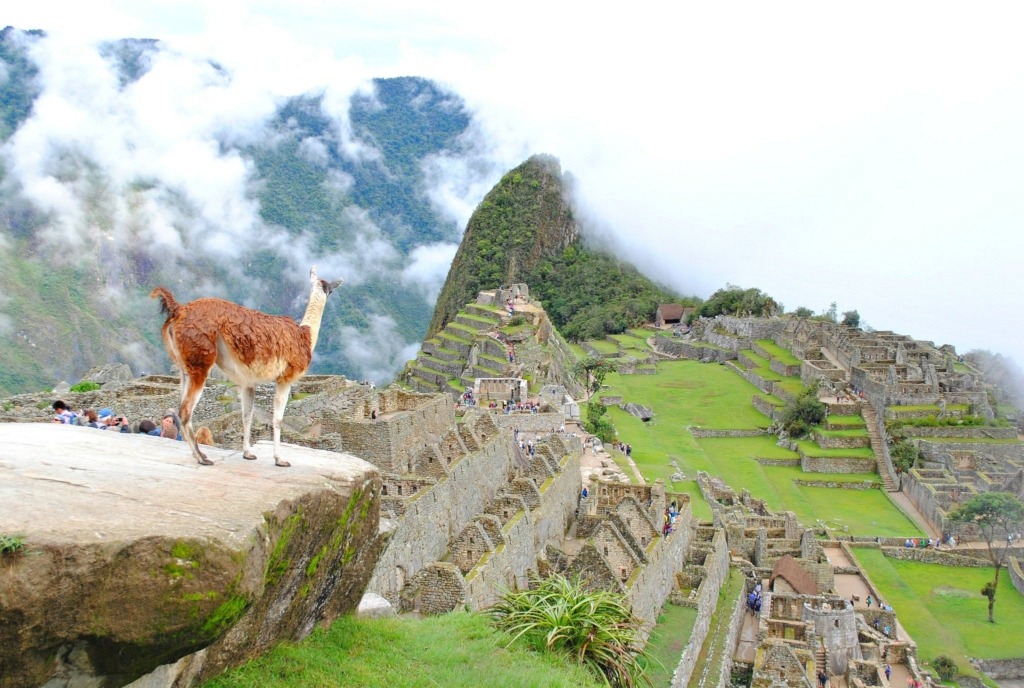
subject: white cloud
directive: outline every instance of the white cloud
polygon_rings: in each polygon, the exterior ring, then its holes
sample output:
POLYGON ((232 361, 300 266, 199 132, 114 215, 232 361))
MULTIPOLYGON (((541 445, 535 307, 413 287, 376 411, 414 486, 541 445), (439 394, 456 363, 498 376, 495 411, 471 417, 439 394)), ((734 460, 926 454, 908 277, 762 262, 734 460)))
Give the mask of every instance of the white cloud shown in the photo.
POLYGON ((346 356, 363 378, 378 383, 389 382, 394 376, 396 371, 407 361, 414 358, 419 347, 419 343, 406 344, 398 333, 396 323, 391 317, 384 315, 373 315, 369 317, 370 326, 367 331, 360 331, 352 327, 340 327, 340 338, 345 342, 344 349, 346 356))
MULTIPOLYGON (((762 288, 789 306, 856 308, 871 325, 966 348, 992 348, 1024 360, 1020 324, 1007 314, 1006 299, 1024 291, 1017 257, 1024 254, 1020 218, 1024 216, 1024 61, 1017 32, 1024 10, 1012 2, 971 6, 941 2, 859 5, 856 10, 820 3, 641 4, 604 10, 524 0, 515 11, 467 1, 427 4, 390 0, 372 4, 299 0, 284 7, 256 1, 152 3, 102 1, 85 9, 45 0, 8 7, 8 22, 65 36, 148 36, 164 39, 183 56, 213 55, 233 77, 219 84, 195 56, 167 74, 186 86, 150 95, 165 118, 137 115, 135 149, 115 141, 109 148, 128 171, 164 166, 201 215, 236 228, 204 229, 240 238, 251 210, 239 196, 245 167, 205 145, 217 131, 257 124, 275 95, 325 88, 324 109, 336 118, 341 147, 355 158, 370 159, 376 152, 350 139, 346 98, 371 76, 422 75, 453 87, 477 114, 476 159, 439 158, 428 165, 432 201, 460 225, 497 177, 532 153, 552 153, 577 180, 580 204, 612 231, 620 253, 683 291, 706 296, 727 282, 762 288), (193 142, 197 177, 188 177, 187 162, 149 143, 149 136, 180 127, 193 142)), ((92 150, 111 137, 80 120, 98 117, 110 128, 128 107, 103 107, 121 96, 110 82, 91 74, 89 60, 65 68, 82 83, 65 83, 65 102, 53 104, 52 121, 64 143, 92 150), (71 95, 88 88, 99 109, 85 111, 71 95)), ((79 226, 89 219, 74 216, 74 191, 44 175, 47 149, 25 142, 25 159, 39 158, 30 192, 79 226)), ((145 214, 166 231, 185 222, 143 194, 145 214)), ((369 237, 362 251, 388 258, 369 237)), ((339 255, 338 269, 362 271, 339 255)), ((145 114, 148 99, 130 105, 145 114)))
POLYGON ((404 282, 420 290, 428 304, 434 304, 446 278, 458 245, 453 243, 439 243, 419 246, 410 252, 410 261, 402 273, 402 278, 404 282))

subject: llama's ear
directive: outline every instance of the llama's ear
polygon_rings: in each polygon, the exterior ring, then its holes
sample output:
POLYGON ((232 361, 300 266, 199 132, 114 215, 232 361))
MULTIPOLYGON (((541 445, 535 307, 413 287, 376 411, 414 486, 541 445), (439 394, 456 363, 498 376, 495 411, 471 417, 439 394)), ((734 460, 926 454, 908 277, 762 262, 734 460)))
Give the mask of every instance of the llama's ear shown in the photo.
POLYGON ((310 279, 311 285, 315 285, 319 281, 317 276, 316 269, 315 265, 310 268, 310 279))
POLYGON ((342 285, 344 281, 343 278, 339 278, 339 279, 333 282, 329 283, 330 290, 332 291, 342 285))

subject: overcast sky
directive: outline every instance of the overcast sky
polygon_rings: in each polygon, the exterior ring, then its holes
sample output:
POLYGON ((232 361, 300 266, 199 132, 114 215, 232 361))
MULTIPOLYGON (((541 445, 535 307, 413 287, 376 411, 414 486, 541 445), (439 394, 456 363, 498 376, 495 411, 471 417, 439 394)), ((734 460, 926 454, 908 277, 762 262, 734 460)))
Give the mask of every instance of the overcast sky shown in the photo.
MULTIPOLYGON (((514 3, 381 1, 295 0, 284 2, 36 2, 6 6, 3 23, 44 30, 67 43, 126 37, 158 38, 184 52, 213 56, 250 85, 274 93, 298 92, 329 82, 343 92, 374 76, 420 75, 451 86, 478 116, 494 157, 508 168, 537 152, 553 153, 578 180, 582 204, 642 269, 681 291, 706 297, 727 283, 764 289, 791 310, 797 307, 857 309, 866 324, 944 343, 1001 351, 1024 363, 1018 300, 1024 292, 1024 47, 1019 35, 1024 7, 1014 3, 700 3, 628 3, 583 13, 565 3, 524 1, 514 3)), ((463 220, 495 178, 453 181, 463 192, 452 197, 452 212, 463 220)))

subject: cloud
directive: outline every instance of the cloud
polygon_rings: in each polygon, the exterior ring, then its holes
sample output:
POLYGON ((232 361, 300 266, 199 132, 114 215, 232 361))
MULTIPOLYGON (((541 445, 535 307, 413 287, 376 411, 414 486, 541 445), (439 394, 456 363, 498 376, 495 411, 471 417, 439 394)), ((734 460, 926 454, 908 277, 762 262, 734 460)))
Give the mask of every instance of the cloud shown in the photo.
MULTIPOLYGON (((165 64, 172 93, 199 110, 189 116, 165 95, 151 94, 165 118, 136 116, 134 146, 110 144, 110 155, 152 172, 154 159, 180 169, 188 164, 147 141, 161 127, 180 127, 194 140, 196 160, 211 163, 195 180, 178 170, 161 188, 139 193, 138 208, 115 208, 112 215, 157 226, 156 237, 179 233, 182 249, 195 237, 185 230, 194 217, 210 219, 203 231, 238 237, 220 222, 243 229, 252 211, 243 201, 245 168, 208 143, 230 128, 260 132, 260 114, 284 93, 325 89, 324 108, 337 120, 337 139, 353 158, 372 159, 375 150, 353 139, 346 119, 347 95, 366 86, 367 76, 422 75, 448 86, 465 99, 475 116, 465 151, 432 159, 427 167, 431 201, 460 227, 499 175, 533 153, 552 153, 574 177, 583 214, 598 220, 618 253, 682 292, 706 296, 728 282, 761 288, 789 307, 857 309, 871 325, 966 348, 992 348, 1024 361, 1022 327, 1006 314, 1006 297, 1024 291, 1021 270, 1024 167, 1024 67, 1017 34, 1020 10, 1014 3, 991 3, 965 13, 956 4, 915 2, 847 8, 800 1, 784 5, 639 5, 582 13, 570 6, 526 0, 511 14, 480 3, 413 3, 408 0, 382 0, 374 5, 298 0, 284 8, 253 2, 124 4, 110 0, 80 10, 45 0, 9 8, 14 25, 52 29, 63 37, 156 36, 186 61, 173 70, 165 64), (156 201, 161 193, 185 198, 185 208, 172 210, 156 201), (225 66, 229 81, 203 66, 206 56, 225 66)), ((103 105, 128 96, 91 70, 97 61, 84 56, 80 65, 63 62, 79 91, 95 90, 96 113, 69 96, 52 104, 51 120, 71 150, 88 149, 110 138, 98 127, 76 140, 77 120, 99 116, 110 128, 127 108, 103 105)), ((25 159, 39 158, 29 191, 77 228, 94 220, 76 210, 75 199, 89 187, 80 177, 63 184, 44 148, 26 143, 25 159)), ((431 263, 425 254, 408 270, 410 277, 431 263)), ((339 269, 361 269, 338 255, 339 269)), ((366 251, 380 249, 368 233, 366 251)), ((130 101, 143 114, 148 102, 130 101)))
POLYGON ((404 282, 420 290, 428 304, 434 304, 445 281, 458 246, 453 243, 438 243, 419 246, 412 250, 409 257, 410 261, 402 272, 402 278, 404 282))
POLYGON ((382 315, 369 315, 370 327, 365 332, 346 326, 339 328, 341 340, 345 342, 343 351, 364 378, 376 383, 382 383, 390 381, 405 362, 414 358, 419 347, 419 343, 405 343, 398 333, 396 323, 390 316, 382 315))

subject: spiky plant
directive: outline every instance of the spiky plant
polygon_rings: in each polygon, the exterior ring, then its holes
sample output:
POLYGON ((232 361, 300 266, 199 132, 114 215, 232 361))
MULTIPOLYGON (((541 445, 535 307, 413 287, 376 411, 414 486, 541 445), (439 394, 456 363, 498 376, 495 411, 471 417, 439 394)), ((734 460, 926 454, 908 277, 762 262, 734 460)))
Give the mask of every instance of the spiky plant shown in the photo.
POLYGON ((628 687, 651 684, 645 672, 648 659, 638 640, 639 619, 633 615, 621 594, 607 591, 587 589, 584 580, 555 575, 544 579, 533 579, 529 590, 505 592, 500 602, 488 609, 495 626, 511 636, 511 642, 521 638, 531 646, 548 651, 566 653, 594 671, 610 685, 628 687))

